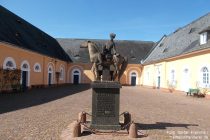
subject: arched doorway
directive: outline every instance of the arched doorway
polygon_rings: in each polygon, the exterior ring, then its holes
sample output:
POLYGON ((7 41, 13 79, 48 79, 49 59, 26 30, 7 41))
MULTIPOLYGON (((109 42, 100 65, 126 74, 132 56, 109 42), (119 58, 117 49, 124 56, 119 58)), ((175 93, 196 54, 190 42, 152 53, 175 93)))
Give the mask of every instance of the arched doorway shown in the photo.
POLYGON ((29 87, 30 83, 30 66, 28 62, 28 60, 27 62, 26 60, 22 62, 21 65, 21 81, 22 89, 25 90, 29 87))
POLYGON ((81 83, 81 73, 79 69, 76 69, 72 71, 72 82, 73 84, 77 84, 81 83))
POLYGON ((53 69, 52 65, 49 65, 48 68, 48 86, 51 86, 53 83, 53 69))
POLYGON ((136 86, 137 84, 137 73, 135 72, 131 72, 130 75, 130 82, 131 86, 136 86))

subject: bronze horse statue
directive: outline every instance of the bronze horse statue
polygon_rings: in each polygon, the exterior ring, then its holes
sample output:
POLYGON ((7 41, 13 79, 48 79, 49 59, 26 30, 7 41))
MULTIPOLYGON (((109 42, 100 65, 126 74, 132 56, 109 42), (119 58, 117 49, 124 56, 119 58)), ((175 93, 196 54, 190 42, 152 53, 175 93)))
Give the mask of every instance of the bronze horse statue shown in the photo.
MULTIPOLYGON (((80 47, 83 48, 88 48, 89 53, 90 57, 90 62, 93 64, 91 70, 92 71, 94 75, 94 79, 96 80, 100 80, 101 76, 100 70, 99 70, 102 65, 102 67, 104 66, 106 62, 102 62, 102 64, 99 63, 102 59, 101 53, 96 43, 95 43, 91 41, 87 41, 83 43, 82 43, 80 47)), ((127 66, 128 62, 128 61, 127 57, 123 57, 119 54, 117 55, 113 55, 113 58, 110 64, 110 65, 114 65, 115 69, 115 71, 111 80, 113 80, 114 81, 117 77, 119 82, 122 76, 127 66)))

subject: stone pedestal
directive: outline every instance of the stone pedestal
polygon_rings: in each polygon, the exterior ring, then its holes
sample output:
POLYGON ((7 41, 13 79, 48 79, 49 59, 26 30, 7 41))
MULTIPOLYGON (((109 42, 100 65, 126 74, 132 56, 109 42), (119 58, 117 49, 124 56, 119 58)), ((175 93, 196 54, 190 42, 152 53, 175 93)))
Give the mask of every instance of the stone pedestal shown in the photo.
POLYGON ((119 119, 119 105, 120 91, 121 85, 119 82, 109 81, 95 81, 91 83, 92 89, 92 115, 91 128, 105 130, 120 130, 119 119))

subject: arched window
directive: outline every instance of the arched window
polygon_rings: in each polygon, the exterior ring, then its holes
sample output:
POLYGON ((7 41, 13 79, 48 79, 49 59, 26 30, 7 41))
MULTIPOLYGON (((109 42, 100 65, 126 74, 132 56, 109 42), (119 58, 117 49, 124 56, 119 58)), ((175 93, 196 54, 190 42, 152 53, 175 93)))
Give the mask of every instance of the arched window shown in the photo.
POLYGON ((171 81, 175 81, 175 71, 173 70, 171 70, 171 81))
POLYGON ((11 69, 16 69, 16 64, 13 58, 9 57, 8 57, 6 58, 5 59, 3 65, 3 69, 8 69, 13 70, 11 69))
POLYGON ((7 61, 6 66, 7 67, 12 68, 10 67, 14 67, 14 65, 12 61, 7 61))
POLYGON ((76 70, 75 72, 74 70, 74 74, 78 74, 80 72, 76 70))
POLYGON ((52 73, 52 67, 49 67, 48 72, 51 73, 52 73))
POLYGON ((22 66, 24 69, 28 69, 28 65, 27 64, 23 64, 23 66, 22 66))
POLYGON ((185 70, 184 68, 184 73, 187 74, 189 70, 186 68, 185 70))
POLYGON ((21 64, 21 70, 24 71, 30 71, 30 66, 28 61, 26 60, 24 60, 21 64))
POLYGON ((35 63, 34 66, 34 72, 41 72, 41 65, 39 63, 35 63))
POLYGON ((175 86, 176 85, 175 74, 175 70, 171 70, 170 73, 170 77, 169 84, 175 86))
POLYGON ((208 87, 209 83, 209 71, 207 67, 203 67, 201 71, 202 79, 201 78, 202 82, 202 86, 204 87, 208 87))
POLYGON ((62 66, 60 69, 60 80, 64 80, 64 68, 62 66))
POLYGON ((137 73, 133 72, 132 71, 131 76, 136 76, 136 74, 137 73))
POLYGON ((150 79, 150 75, 148 71, 147 73, 147 81, 151 80, 150 79))

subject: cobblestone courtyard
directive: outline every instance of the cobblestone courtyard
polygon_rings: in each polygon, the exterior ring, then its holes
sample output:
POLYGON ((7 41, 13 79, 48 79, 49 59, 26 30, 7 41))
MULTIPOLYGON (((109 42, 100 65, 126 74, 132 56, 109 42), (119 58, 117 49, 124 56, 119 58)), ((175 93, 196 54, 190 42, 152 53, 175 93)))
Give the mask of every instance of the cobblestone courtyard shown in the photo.
MULTIPOLYGON (((3 140, 11 139, 12 140, 16 139, 21 140, 39 140, 44 139, 55 140, 60 139, 61 134, 73 120, 77 119, 78 113, 82 111, 91 112, 91 91, 88 85, 79 85, 75 86, 71 85, 57 88, 39 89, 34 89, 23 94, 7 95, 0 95, 0 139, 3 140)), ((172 94, 165 91, 140 87, 124 87, 121 89, 120 106, 120 112, 128 111, 132 114, 132 118, 137 124, 139 130, 143 133, 148 134, 148 137, 140 138, 139 139, 186 139, 190 138, 195 140, 200 139, 204 140, 210 139, 210 100, 199 98, 187 97, 185 94, 177 93, 172 94)), ((99 135, 88 135, 75 139, 130 139, 126 136, 99 135)))

